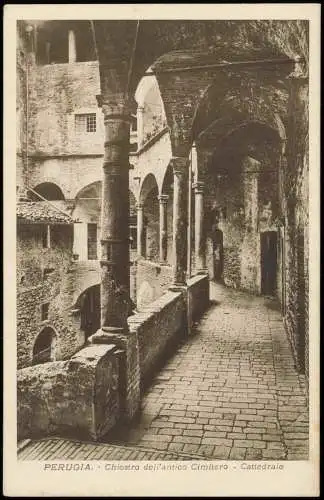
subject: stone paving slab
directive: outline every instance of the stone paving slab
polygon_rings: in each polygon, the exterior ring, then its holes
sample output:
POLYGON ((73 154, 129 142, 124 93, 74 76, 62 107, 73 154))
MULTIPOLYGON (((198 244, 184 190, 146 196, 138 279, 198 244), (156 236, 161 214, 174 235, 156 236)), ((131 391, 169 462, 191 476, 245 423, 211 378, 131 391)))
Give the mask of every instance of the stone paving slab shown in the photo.
POLYGON ((18 446, 18 460, 39 461, 69 460, 84 461, 99 460, 108 461, 122 460, 125 461, 148 460, 170 461, 179 460, 201 460, 203 457, 190 453, 180 453, 175 449, 176 453, 172 453, 172 446, 169 452, 160 451, 155 449, 149 449, 144 447, 118 446, 104 443, 82 442, 77 440, 57 438, 54 437, 37 440, 30 440, 22 446, 18 446))
POLYGON ((142 402, 142 418, 133 428, 123 430, 123 440, 134 446, 142 445, 167 451, 190 451, 211 459, 257 460, 266 459, 308 459, 308 411, 304 380, 296 371, 290 347, 276 302, 270 298, 254 296, 211 283, 211 299, 215 302, 195 328, 194 335, 182 346, 153 381, 142 402))

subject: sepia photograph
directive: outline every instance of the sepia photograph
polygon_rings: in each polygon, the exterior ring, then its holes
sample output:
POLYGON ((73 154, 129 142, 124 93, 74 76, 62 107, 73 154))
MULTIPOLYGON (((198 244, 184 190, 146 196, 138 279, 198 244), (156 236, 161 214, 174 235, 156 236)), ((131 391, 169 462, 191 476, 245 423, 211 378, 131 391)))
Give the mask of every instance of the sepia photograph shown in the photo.
POLYGON ((74 18, 50 15, 46 18, 31 14, 15 18, 15 108, 15 200, 11 200, 15 218, 15 333, 15 415, 17 463, 42 462, 42 471, 90 471, 101 461, 106 472, 138 470, 144 461, 151 472, 174 461, 174 471, 219 471, 230 466, 242 470, 272 470, 272 476, 290 462, 300 464, 312 460, 310 439, 311 345, 310 312, 310 247, 309 168, 310 19, 261 19, 155 17, 96 18, 95 11, 79 19, 76 4, 74 18))

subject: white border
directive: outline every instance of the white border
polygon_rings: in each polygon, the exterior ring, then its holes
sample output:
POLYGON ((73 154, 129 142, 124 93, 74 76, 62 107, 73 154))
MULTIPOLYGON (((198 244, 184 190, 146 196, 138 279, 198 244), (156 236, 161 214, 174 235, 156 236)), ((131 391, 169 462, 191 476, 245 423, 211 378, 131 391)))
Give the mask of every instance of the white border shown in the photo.
POLYGON ((172 495, 201 496, 317 496, 319 492, 319 240, 319 226, 320 118, 320 4, 192 4, 187 8, 185 4, 65 5, 6 5, 4 9, 4 212, 4 465, 4 494, 10 496, 168 496, 172 495), (16 222, 15 209, 16 190, 15 167, 16 159, 15 138, 16 94, 16 19, 72 19, 84 19, 310 19, 310 172, 309 181, 310 203, 310 224, 309 228, 310 248, 310 296, 309 303, 310 325, 310 381, 311 457, 310 461, 284 462, 284 471, 270 472, 249 472, 240 470, 239 463, 235 472, 233 461, 226 462, 231 470, 227 472, 114 472, 108 472, 103 470, 72 472, 44 472, 42 462, 16 462, 16 353, 15 226, 16 222))

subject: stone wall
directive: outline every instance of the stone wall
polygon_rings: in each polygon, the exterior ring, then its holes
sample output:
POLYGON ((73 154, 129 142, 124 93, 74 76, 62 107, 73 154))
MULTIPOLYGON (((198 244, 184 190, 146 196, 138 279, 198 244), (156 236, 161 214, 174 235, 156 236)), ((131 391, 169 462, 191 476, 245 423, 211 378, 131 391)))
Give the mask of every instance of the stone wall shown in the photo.
MULTIPOLYGON (((223 242, 223 272, 222 277, 225 284, 234 288, 238 288, 257 294, 261 293, 261 236, 263 232, 278 232, 278 181, 276 171, 278 165, 271 163, 269 157, 263 156, 261 163, 252 158, 237 156, 223 159, 223 169, 219 176, 217 170, 217 163, 207 175, 206 190, 207 255, 207 264, 210 277, 214 278, 213 259, 212 231, 213 223, 218 219, 218 229, 222 232, 223 242), (213 207, 216 202, 217 218, 213 207)), ((278 252, 276 281, 277 285, 277 295, 280 299, 280 253, 278 252)), ((260 158, 260 149, 256 157, 260 158)))
POLYGON ((160 297, 169 287, 172 283, 173 275, 171 266, 158 264, 144 259, 139 259, 135 262, 134 273, 136 268, 136 289, 137 307, 139 310, 143 307, 149 304, 160 297))
POLYGON ((72 309, 74 298, 75 283, 71 278, 70 271, 72 259, 72 226, 51 226, 51 248, 42 248, 42 234, 46 225, 28 224, 19 224, 17 235, 17 357, 18 369, 28 366, 32 363, 33 353, 33 346, 38 335, 46 327, 51 327, 56 335, 56 359, 66 359, 76 352, 84 343, 84 336, 80 328, 80 318, 72 314, 72 309), (44 303, 49 303, 48 319, 42 321, 41 308, 44 303))
POLYGON ((309 217, 308 210, 308 199, 309 195, 308 186, 309 165, 308 150, 308 80, 303 78, 295 78, 291 80, 290 99, 290 105, 293 112, 289 124, 284 169, 283 189, 284 197, 283 203, 284 207, 285 243, 285 279, 286 283, 284 303, 285 323, 290 341, 294 352, 297 367, 308 376, 308 353, 309 321, 308 312, 309 290, 309 262, 308 221, 309 217))
POLYGON ((94 440, 101 439, 116 422, 119 415, 119 375, 118 358, 115 347, 111 345, 91 345, 81 350, 68 361, 57 361, 18 370, 17 379, 17 422, 18 440, 49 435, 68 436, 94 440))
POLYGON ((137 336, 139 355, 140 378, 144 385, 148 381, 151 374, 165 359, 168 354, 170 349, 174 348, 179 341, 186 338, 188 313, 192 319, 196 319, 207 309, 209 302, 209 284, 208 277, 203 275, 192 278, 188 281, 188 286, 187 290, 177 292, 173 291, 167 291, 159 298, 142 308, 142 311, 128 318, 130 333, 137 336))
POLYGON ((185 297, 179 292, 167 292, 162 296, 150 304, 144 311, 129 317, 128 321, 131 332, 136 332, 138 340, 139 357, 140 375, 142 383, 146 381, 165 354, 168 344, 175 341, 178 334, 179 338, 185 334, 186 312, 186 304, 185 297))
POLYGON ((29 154, 46 155, 79 154, 102 153, 103 143, 103 117, 96 100, 96 95, 100 94, 99 71, 98 63, 94 61, 88 62, 38 66, 34 65, 31 69, 29 80, 29 106, 30 110, 29 129, 29 154), (97 129, 95 133, 78 134, 75 129, 75 113, 90 113, 97 113, 97 129))
POLYGON ((26 99, 28 84, 27 85, 28 71, 28 56, 26 40, 25 26, 23 22, 17 22, 17 37, 16 60, 16 69, 17 73, 16 82, 16 163, 16 185, 22 187, 26 186, 27 140, 27 99, 26 99))
POLYGON ((187 281, 188 289, 188 299, 189 317, 192 322, 199 318, 205 311, 208 307, 209 301, 209 279, 207 275, 198 275, 191 278, 187 281))

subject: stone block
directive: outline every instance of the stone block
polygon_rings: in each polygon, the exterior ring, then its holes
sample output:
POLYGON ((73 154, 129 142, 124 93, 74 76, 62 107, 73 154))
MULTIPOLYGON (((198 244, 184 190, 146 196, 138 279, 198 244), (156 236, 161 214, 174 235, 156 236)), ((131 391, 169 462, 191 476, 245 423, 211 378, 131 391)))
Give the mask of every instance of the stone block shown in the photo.
POLYGON ((117 422, 119 415, 119 374, 118 359, 115 353, 115 345, 92 345, 81 350, 69 360, 65 361, 51 362, 22 369, 18 371, 17 378, 18 433, 19 439, 36 436, 57 435, 67 435, 95 440, 102 438, 117 422))

